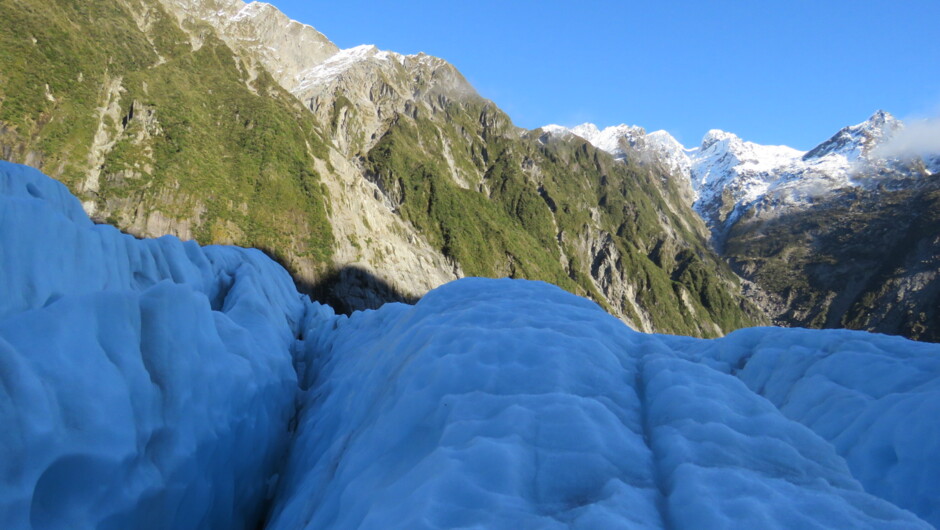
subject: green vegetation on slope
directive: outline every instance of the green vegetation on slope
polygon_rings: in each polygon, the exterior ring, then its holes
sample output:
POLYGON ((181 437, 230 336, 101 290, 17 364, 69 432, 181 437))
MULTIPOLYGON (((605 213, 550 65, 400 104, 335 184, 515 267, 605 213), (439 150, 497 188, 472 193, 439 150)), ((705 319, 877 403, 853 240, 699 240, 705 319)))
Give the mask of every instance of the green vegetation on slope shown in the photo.
POLYGON ((227 47, 206 31, 202 45, 196 51, 171 17, 154 1, 92 2, 73 0, 27 2, 0 0, 0 128, 0 145, 5 157, 18 161, 39 160, 44 170, 63 181, 78 195, 97 204, 99 213, 122 226, 140 230, 154 211, 190 230, 201 243, 231 243, 273 250, 310 270, 322 269, 332 253, 332 234, 327 218, 326 198, 313 164, 314 156, 325 157, 326 149, 314 121, 301 105, 262 71, 254 80, 227 47), (85 180, 99 162, 101 169, 97 190, 85 180), (135 15, 148 21, 143 30, 134 22, 135 15))
MULTIPOLYGON (((327 196, 316 167, 329 167, 324 136, 340 134, 346 120, 361 112, 345 94, 335 93, 331 111, 322 124, 264 71, 255 71, 219 40, 208 26, 183 29, 153 0, 116 0, 100 2, 0 0, 0 150, 4 158, 35 164, 62 181, 95 210, 97 216, 137 234, 176 232, 206 243, 230 243, 266 249, 309 281, 322 278, 334 248, 327 196)), ((360 158, 366 176, 377 183, 400 212, 430 243, 472 275, 541 279, 594 299, 607 308, 638 323, 648 319, 655 330, 709 336, 755 322, 735 293, 734 277, 709 251, 693 214, 680 198, 677 189, 654 170, 619 163, 580 140, 543 142, 536 133, 521 135, 508 118, 488 101, 458 91, 433 95, 433 103, 414 101, 403 114, 386 113, 387 130, 360 158)), ((427 80, 407 77, 382 82, 403 84, 408 95, 430 90, 427 80)), ((382 99, 400 97, 390 84, 378 92, 382 99)), ((353 137, 353 145, 368 146, 365 137, 353 137)))
POLYGON ((633 300, 609 298, 597 288, 618 279, 637 286, 635 303, 646 312, 656 329, 676 333, 711 336, 717 334, 710 321, 725 332, 754 323, 755 311, 744 311, 741 300, 733 294, 733 274, 710 253, 701 234, 688 227, 693 214, 686 206, 683 220, 665 204, 667 195, 679 206, 678 191, 650 169, 619 163, 581 140, 541 142, 536 132, 520 137, 504 114, 480 98, 448 103, 445 116, 399 117, 366 157, 369 173, 406 219, 415 225, 446 255, 458 262, 469 275, 506 276, 544 280, 592 298, 610 309, 611 305, 635 322, 640 322, 633 300), (457 184, 463 178, 472 189, 457 184))
POLYGON ((533 208, 532 202, 542 203, 537 194, 518 179, 514 181, 506 174, 490 174, 499 186, 498 198, 490 200, 484 194, 458 187, 428 144, 436 139, 436 128, 427 121, 399 119, 369 154, 369 162, 383 189, 392 190, 400 204, 401 214, 414 224, 443 253, 459 262, 468 274, 479 276, 505 276, 542 279, 570 288, 574 287, 560 267, 558 251, 552 242, 551 218, 539 207, 533 208))

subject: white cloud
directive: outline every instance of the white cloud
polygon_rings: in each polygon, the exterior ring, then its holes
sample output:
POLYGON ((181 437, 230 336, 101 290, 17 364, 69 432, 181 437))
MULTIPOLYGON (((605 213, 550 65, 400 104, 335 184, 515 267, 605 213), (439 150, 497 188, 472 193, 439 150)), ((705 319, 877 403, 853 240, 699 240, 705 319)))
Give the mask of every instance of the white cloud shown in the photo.
POLYGON ((940 116, 931 118, 905 121, 904 128, 898 131, 884 144, 875 149, 873 153, 877 158, 910 158, 915 156, 934 155, 940 154, 940 116))

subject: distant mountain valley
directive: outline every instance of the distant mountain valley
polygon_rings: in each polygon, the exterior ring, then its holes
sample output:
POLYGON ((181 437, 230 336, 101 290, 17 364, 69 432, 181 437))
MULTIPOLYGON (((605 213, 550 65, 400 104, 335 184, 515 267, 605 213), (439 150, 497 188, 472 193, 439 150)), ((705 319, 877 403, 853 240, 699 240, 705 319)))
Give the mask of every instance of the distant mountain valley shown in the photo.
POLYGON ((291 20, 270 4, 237 0, 110 0, 86 6, 58 0, 32 5, 0 0, 0 158, 34 166, 67 185, 94 219, 143 238, 170 234, 208 244, 230 244, 260 248, 288 268, 301 290, 344 311, 373 308, 390 301, 414 301, 433 288, 466 275, 544 280, 592 300, 637 330, 713 337, 761 323, 863 329, 938 341, 938 173, 940 155, 903 160, 880 156, 878 149, 904 124, 882 111, 808 152, 754 144, 722 131, 710 131, 699 147, 687 149, 666 132, 623 126, 601 130, 592 125, 521 130, 492 102, 483 98, 450 63, 427 55, 403 55, 366 45, 342 50, 312 27, 291 20))

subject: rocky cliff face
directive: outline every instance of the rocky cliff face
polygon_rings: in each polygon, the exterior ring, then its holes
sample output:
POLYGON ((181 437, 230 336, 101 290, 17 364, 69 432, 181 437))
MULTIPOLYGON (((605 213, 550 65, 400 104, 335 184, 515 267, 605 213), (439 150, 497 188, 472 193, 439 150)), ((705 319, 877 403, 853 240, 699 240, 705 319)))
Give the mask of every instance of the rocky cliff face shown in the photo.
POLYGON ((744 216, 729 232, 725 254, 736 269, 774 295, 766 306, 776 323, 806 327, 863 329, 935 342, 940 340, 940 177, 934 175, 910 183, 902 189, 855 189, 833 194, 813 207, 779 215, 769 219, 757 214, 744 216))
POLYGON ((737 204, 735 214, 724 226, 720 240, 723 252, 738 273, 761 286, 771 302, 765 307, 776 323, 806 327, 863 329, 930 341, 940 340, 937 310, 940 305, 940 282, 937 274, 940 252, 939 226, 936 218, 938 179, 929 173, 929 157, 883 157, 884 148, 905 125, 881 110, 861 124, 847 127, 796 160, 776 170, 766 191, 749 203, 737 204))
POLYGON ((357 300, 355 307, 374 307, 389 299, 410 299, 460 275, 460 267, 430 247, 419 233, 386 207, 381 194, 333 144, 330 132, 288 91, 302 67, 334 55, 339 50, 313 28, 291 21, 270 5, 235 2, 163 2, 124 0, 102 3, 88 13, 53 4, 31 11, 9 4, 3 45, 34 66, 30 69, 13 61, 0 64, 8 96, 0 110, 4 158, 44 168, 81 195, 86 211, 135 235, 153 237, 168 234, 207 242, 261 247, 287 265, 310 290, 357 300), (50 97, 33 98, 37 79, 50 82, 50 97), (71 23, 79 25, 91 37, 83 42, 66 30, 71 23), (383 294, 369 295, 362 285, 384 285, 383 294), (57 49, 71 50, 69 61, 58 61, 57 49))
POLYGON ((271 4, 260 2, 246 3, 240 0, 159 0, 163 7, 177 18, 181 27, 188 34, 194 49, 200 47, 208 34, 220 39, 230 47, 252 72, 252 77, 257 77, 259 70, 265 70, 283 87, 289 90, 296 84, 303 65, 321 63, 338 52, 338 48, 326 37, 312 27, 290 19, 271 4))

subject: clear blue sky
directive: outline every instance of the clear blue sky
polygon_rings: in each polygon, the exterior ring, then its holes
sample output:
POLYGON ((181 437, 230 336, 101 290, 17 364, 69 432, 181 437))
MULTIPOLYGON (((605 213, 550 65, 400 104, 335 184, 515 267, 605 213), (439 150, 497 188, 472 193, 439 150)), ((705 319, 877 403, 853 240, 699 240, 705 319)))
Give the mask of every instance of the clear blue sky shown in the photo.
POLYGON ((531 129, 550 122, 570 126, 589 120, 601 126, 625 123, 669 131, 688 146, 697 145, 707 129, 718 128, 735 132, 747 140, 809 149, 846 125, 859 123, 880 107, 904 119, 940 113, 940 0, 850 1, 657 1, 455 1, 269 0, 292 18, 314 26, 342 48, 365 44, 403 53, 425 52, 448 60, 458 68, 482 94, 507 111, 517 125, 531 129))

